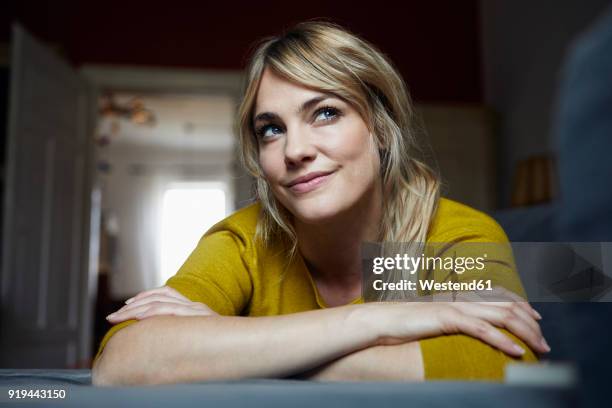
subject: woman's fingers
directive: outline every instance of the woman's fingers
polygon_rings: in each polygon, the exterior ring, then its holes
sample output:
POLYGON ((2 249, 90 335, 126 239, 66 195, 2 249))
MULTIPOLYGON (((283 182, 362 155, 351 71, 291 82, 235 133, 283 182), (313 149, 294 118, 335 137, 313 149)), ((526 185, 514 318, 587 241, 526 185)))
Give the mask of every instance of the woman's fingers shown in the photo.
POLYGON ((526 344, 536 352, 546 352, 551 350, 545 344, 538 324, 533 317, 522 308, 512 302, 505 302, 501 306, 488 302, 470 302, 463 300, 451 302, 441 302, 401 304, 392 304, 386 303, 381 310, 377 304, 373 310, 379 310, 383 312, 380 319, 372 319, 383 323, 378 328, 379 337, 384 345, 390 340, 392 345, 399 340, 407 341, 446 334, 455 334, 462 333, 479 339, 511 356, 520 356, 526 351, 510 337, 497 328, 506 329, 526 344))
POLYGON ((534 315, 525 309, 522 305, 517 302, 512 302, 500 305, 495 303, 488 305, 492 306, 497 307, 502 309, 506 315, 515 316, 519 318, 533 330, 533 332, 540 336, 543 341, 543 335, 539 324, 534 315))
POLYGON ((541 320, 542 318, 540 314, 524 299, 518 295, 500 286, 495 286, 492 291, 486 290, 481 291, 459 292, 456 296, 456 301, 462 300, 476 302, 487 302, 491 304, 498 303, 504 303, 511 302, 522 308, 536 320, 541 320))
POLYGON ((132 308, 129 310, 114 313, 108 316, 109 321, 115 322, 133 319, 141 319, 145 313, 150 312, 148 316, 157 315, 174 315, 177 310, 176 304, 161 302, 153 302, 132 308))
POLYGON ((504 352, 509 355, 518 357, 524 354, 525 350, 511 339, 484 320, 471 316, 465 315, 456 320, 457 330, 471 336, 479 339, 504 352))
POLYGON ((510 306, 500 307, 485 303, 477 303, 463 302, 454 304, 461 312, 470 316, 485 320, 490 324, 507 329, 521 339, 533 349, 542 353, 550 351, 541 333, 539 326, 532 316, 519 307, 513 304, 507 304, 510 306))
POLYGON ((125 303, 128 304, 132 303, 137 300, 153 295, 165 295, 181 300, 185 300, 189 301, 189 299, 184 296, 174 289, 168 286, 161 286, 163 287, 156 288, 149 290, 141 292, 135 296, 129 299, 127 299, 125 303))
POLYGON ((524 309, 528 313, 533 316, 537 320, 541 320, 542 316, 523 298, 517 294, 502 287, 497 286, 493 288, 493 292, 492 296, 495 296, 496 299, 500 297, 500 301, 504 301, 508 300, 516 303, 524 309))
MULTIPOLYGON (((494 300, 487 300, 486 298, 479 295, 474 296, 473 292, 464 293, 458 294, 455 301, 458 302, 463 301, 498 307, 505 309, 509 308, 519 315, 535 330, 539 332, 540 328, 536 320, 541 320, 539 314, 526 302, 521 300, 520 302, 515 300, 516 298, 509 296, 510 292, 504 295, 504 299, 502 300, 499 295, 495 295, 494 300)), ((517 296, 518 300, 522 298, 517 296)))
POLYGON ((116 312, 108 316, 107 319, 114 323, 132 319, 142 319, 154 316, 163 315, 190 316, 209 316, 218 314, 206 305, 196 302, 183 303, 162 301, 147 302, 124 310, 116 312))
POLYGON ((112 314, 127 312, 136 308, 143 305, 154 302, 163 302, 181 304, 187 304, 192 302, 181 300, 170 296, 155 294, 153 294, 146 297, 143 297, 123 306, 112 314))

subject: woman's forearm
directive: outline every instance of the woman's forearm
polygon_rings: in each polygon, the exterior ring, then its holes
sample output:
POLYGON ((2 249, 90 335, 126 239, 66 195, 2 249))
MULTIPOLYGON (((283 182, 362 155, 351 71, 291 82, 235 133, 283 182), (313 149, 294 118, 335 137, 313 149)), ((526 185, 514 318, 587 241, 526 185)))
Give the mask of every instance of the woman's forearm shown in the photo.
POLYGON ((384 380, 397 381, 424 381, 424 367, 419 342, 415 341, 407 343, 392 345, 375 346, 353 352, 314 369, 300 374, 296 378, 324 381, 380 381, 384 380))
POLYGON ((379 345, 396 345, 447 334, 468 334, 514 357, 522 356, 526 351, 497 328, 506 328, 526 341, 529 346, 540 352, 548 351, 537 323, 523 304, 515 302, 490 305, 485 302, 479 303, 458 302, 454 303, 378 303, 374 302, 272 317, 176 316, 161 316, 148 318, 120 330, 109 340, 93 371, 94 384, 148 384, 257 377, 284 377, 296 375, 337 360, 338 365, 330 364, 330 369, 344 369, 352 364, 377 356, 375 348, 342 361, 341 357, 379 345))
POLYGON ((359 350, 375 345, 378 340, 376 332, 370 325, 364 309, 355 305, 272 317, 229 317, 225 316, 189 317, 160 316, 140 321, 117 332, 109 341, 94 368, 94 383, 100 385, 123 384, 152 384, 257 377, 283 377, 298 374, 359 350))

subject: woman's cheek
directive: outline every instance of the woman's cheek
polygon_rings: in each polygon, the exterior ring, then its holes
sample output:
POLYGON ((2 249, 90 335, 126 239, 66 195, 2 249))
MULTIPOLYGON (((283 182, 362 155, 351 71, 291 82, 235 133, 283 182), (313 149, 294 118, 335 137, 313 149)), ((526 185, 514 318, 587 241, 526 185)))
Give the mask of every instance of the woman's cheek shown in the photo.
POLYGON ((283 172, 282 165, 280 166, 272 162, 266 162, 262 160, 260 163, 263 173, 264 177, 267 181, 273 191, 278 192, 282 191, 282 181, 283 172))
POLYGON ((274 172, 274 167, 273 157, 267 149, 266 150, 260 149, 259 160, 260 166, 263 172, 266 179, 270 179, 274 172))

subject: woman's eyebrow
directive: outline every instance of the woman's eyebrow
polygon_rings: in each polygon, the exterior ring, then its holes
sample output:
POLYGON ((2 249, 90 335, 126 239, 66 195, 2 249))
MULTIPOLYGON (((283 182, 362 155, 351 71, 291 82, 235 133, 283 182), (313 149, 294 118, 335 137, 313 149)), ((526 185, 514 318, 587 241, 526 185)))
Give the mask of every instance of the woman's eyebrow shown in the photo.
MULTIPOLYGON (((332 95, 319 95, 305 101, 298 109, 297 112, 298 115, 303 113, 322 101, 328 99, 332 97, 332 95)), ((258 121, 271 121, 277 119, 279 117, 276 113, 270 112, 263 112, 256 115, 253 120, 254 123, 258 121)))
POLYGON ((320 95, 312 98, 304 102, 297 111, 297 114, 301 114, 306 111, 308 110, 320 102, 327 99, 331 97, 331 95, 320 95))
POLYGON ((270 121, 274 120, 278 118, 278 115, 274 113, 268 112, 265 112, 257 114, 253 120, 254 123, 258 121, 270 121))

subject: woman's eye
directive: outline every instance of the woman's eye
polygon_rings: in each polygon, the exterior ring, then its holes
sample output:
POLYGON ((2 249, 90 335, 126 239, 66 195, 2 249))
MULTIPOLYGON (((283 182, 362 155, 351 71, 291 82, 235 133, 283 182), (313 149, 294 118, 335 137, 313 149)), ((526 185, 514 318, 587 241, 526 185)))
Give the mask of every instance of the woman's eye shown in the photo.
POLYGON ((265 125, 256 130, 256 134, 261 138, 267 138, 272 137, 278 134, 282 133, 282 129, 278 126, 274 125, 265 125))
POLYGON ((315 121, 321 121, 330 120, 335 118, 339 115, 339 111, 337 109, 330 107, 325 107, 318 110, 315 115, 315 121))

